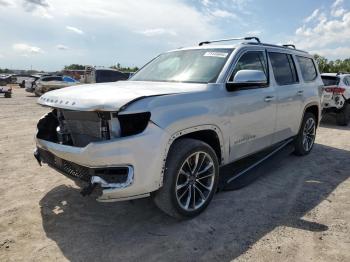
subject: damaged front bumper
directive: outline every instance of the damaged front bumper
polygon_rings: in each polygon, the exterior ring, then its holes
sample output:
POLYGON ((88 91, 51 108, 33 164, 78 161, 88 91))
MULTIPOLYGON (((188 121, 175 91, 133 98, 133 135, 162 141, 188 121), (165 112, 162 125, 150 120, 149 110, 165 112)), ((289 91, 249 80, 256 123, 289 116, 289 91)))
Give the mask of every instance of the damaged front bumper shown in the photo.
POLYGON ((77 147, 60 144, 36 138, 37 149, 34 154, 39 163, 45 163, 71 179, 78 181, 82 181, 86 186, 81 193, 86 195, 92 192, 96 186, 102 189, 100 194, 96 200, 106 202, 119 201, 140 198, 149 196, 151 192, 157 190, 162 184, 162 174, 164 159, 165 148, 169 139, 168 134, 162 129, 152 123, 150 123, 147 129, 141 134, 129 137, 112 140, 91 143, 84 147, 77 147))

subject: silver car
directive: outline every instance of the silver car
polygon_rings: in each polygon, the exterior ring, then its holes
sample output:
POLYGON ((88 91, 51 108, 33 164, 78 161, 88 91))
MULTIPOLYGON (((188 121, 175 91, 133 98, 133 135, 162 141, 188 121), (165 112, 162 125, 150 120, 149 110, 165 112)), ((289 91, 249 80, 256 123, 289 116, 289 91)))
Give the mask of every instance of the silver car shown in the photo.
POLYGON ((69 87, 44 94, 37 103, 54 109, 39 121, 36 139, 37 148, 35 155, 39 163, 44 162, 67 176, 87 184, 81 194, 97 193, 97 201, 109 202, 147 197, 151 196, 158 207, 171 216, 183 218, 196 216, 207 207, 217 189, 219 178, 219 168, 243 159, 268 148, 293 143, 296 155, 307 155, 313 147, 321 110, 321 95, 323 84, 313 56, 292 47, 263 44, 256 38, 248 37, 238 45, 213 45, 208 41, 194 47, 177 49, 160 55, 147 64, 127 81, 69 87))

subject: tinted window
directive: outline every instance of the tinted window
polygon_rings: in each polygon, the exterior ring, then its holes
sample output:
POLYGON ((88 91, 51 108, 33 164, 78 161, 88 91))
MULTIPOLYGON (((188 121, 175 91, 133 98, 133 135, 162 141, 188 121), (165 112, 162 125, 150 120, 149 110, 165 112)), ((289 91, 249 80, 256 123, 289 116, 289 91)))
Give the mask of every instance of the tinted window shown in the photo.
POLYGON ((264 52, 248 52, 243 55, 242 56, 237 63, 233 72, 229 80, 231 82, 233 81, 234 77, 239 70, 259 70, 264 72, 267 77, 267 69, 266 71, 267 65, 266 60, 264 52))
POLYGON ((315 66, 313 60, 309 58, 297 56, 297 59, 301 69, 301 71, 304 81, 311 81, 317 78, 317 71, 315 66))
POLYGON ((335 76, 321 76, 322 79, 325 86, 338 85, 339 83, 339 78, 335 76))
POLYGON ((269 56, 273 70, 276 82, 280 85, 286 85, 298 83, 298 77, 297 75, 295 66, 294 61, 291 55, 282 53, 269 53, 269 56))
POLYGON ((62 77, 44 77, 46 78, 42 78, 42 81, 62 81, 62 77))
POLYGON ((96 82, 100 83, 105 82, 113 82, 121 80, 126 80, 127 78, 127 76, 120 72, 111 70, 96 70, 96 82))

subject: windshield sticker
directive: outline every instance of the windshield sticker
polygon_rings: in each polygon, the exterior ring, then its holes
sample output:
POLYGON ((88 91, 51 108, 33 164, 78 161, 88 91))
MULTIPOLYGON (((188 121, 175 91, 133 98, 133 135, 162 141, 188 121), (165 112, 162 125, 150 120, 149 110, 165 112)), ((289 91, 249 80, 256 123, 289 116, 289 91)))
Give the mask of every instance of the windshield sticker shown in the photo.
POLYGON ((207 52, 203 55, 209 57, 213 57, 226 58, 228 54, 229 53, 221 52, 207 52))

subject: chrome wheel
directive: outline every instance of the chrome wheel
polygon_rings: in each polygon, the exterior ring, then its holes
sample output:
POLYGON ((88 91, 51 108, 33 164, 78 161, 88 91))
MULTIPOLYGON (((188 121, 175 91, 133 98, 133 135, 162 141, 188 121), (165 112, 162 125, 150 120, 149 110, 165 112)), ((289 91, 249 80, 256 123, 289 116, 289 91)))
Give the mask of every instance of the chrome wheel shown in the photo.
POLYGON ((303 147, 306 152, 310 151, 313 145, 315 140, 316 130, 316 124, 314 119, 312 118, 308 118, 305 124, 303 132, 303 147))
POLYGON ((200 151, 189 156, 183 163, 177 175, 176 182, 176 197, 177 201, 181 208, 187 211, 193 211, 198 209, 206 202, 214 188, 215 175, 215 171, 214 162, 210 155, 204 152, 200 151))

